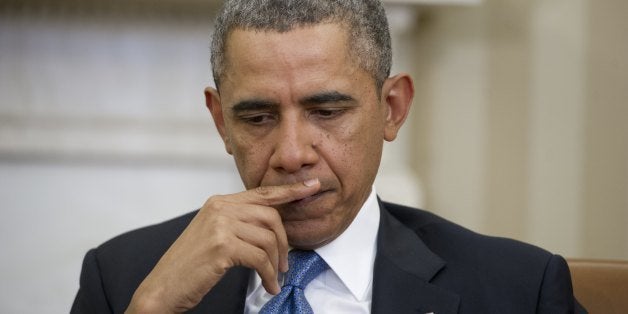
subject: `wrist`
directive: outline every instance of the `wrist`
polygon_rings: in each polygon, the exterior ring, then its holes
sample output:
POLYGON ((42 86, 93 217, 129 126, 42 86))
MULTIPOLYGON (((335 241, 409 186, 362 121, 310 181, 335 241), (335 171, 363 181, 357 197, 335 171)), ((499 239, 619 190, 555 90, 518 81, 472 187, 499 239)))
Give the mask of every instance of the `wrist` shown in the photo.
POLYGON ((124 314, 168 314, 175 313, 177 312, 171 309, 170 310, 165 301, 158 291, 154 291, 150 292, 140 286, 136 291, 133 296, 129 305, 124 314))

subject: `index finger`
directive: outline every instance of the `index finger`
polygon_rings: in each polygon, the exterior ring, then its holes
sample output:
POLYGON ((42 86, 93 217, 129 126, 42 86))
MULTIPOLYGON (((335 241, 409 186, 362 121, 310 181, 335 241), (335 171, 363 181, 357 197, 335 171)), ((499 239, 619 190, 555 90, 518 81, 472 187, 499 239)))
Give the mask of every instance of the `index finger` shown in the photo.
MULTIPOLYGON (((315 194, 320 190, 321 186, 320 182, 318 178, 314 178, 305 181, 292 184, 276 186, 262 186, 239 193, 239 196, 244 198, 244 202, 264 206, 278 205, 305 198, 315 194)), ((269 220, 270 224, 268 226, 276 234, 277 238, 279 258, 279 270, 285 272, 288 268, 288 242, 286 233, 280 220, 269 220)))
POLYGON ((266 206, 278 205, 302 199, 313 195, 319 191, 321 186, 318 178, 314 178, 305 181, 292 184, 275 186, 260 186, 253 189, 238 193, 242 197, 243 197, 246 203, 261 205, 266 206))

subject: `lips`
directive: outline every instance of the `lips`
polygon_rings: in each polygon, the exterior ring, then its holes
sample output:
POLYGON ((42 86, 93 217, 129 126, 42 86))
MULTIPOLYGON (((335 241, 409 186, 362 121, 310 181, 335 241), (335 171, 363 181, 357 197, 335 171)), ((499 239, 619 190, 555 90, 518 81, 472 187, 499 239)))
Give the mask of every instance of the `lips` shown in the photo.
POLYGON ((287 204, 293 204, 297 206, 302 206, 312 202, 319 198, 324 194, 328 192, 329 191, 320 191, 318 192, 305 198, 293 201, 287 204))
POLYGON ((325 202, 322 202, 325 197, 328 196, 331 190, 324 190, 326 191, 321 191, 308 197, 290 202, 282 205, 277 208, 279 211, 283 221, 299 221, 318 218, 327 214, 329 206, 325 206, 325 202))

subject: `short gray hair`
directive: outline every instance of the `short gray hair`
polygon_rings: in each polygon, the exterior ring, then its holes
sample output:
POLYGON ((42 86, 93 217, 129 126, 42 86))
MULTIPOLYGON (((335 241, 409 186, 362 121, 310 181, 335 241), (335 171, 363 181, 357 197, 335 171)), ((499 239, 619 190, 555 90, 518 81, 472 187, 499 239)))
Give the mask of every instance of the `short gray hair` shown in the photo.
POLYGON ((392 59, 391 42, 388 23, 383 6, 379 0, 226 0, 221 11, 217 17, 211 47, 211 61, 215 83, 218 88, 226 69, 226 42, 230 33, 236 29, 286 32, 298 27, 314 25, 327 22, 340 24, 347 27, 350 40, 349 50, 354 54, 360 66, 372 75, 378 90, 382 88, 383 83, 390 74, 392 59))

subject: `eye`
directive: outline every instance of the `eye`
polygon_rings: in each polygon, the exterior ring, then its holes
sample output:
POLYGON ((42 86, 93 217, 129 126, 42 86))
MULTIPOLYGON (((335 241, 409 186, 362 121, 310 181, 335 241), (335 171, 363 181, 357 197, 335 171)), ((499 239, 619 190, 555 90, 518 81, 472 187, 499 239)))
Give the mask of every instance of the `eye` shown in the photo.
POLYGON ((261 125, 274 121, 275 117, 272 114, 268 113, 257 113, 255 114, 249 114, 238 117, 240 120, 248 124, 253 125, 261 125))
POLYGON ((315 109, 310 111, 311 115, 313 115, 321 118, 328 119, 334 118, 339 116, 346 111, 345 109, 341 108, 336 108, 332 109, 315 109))

